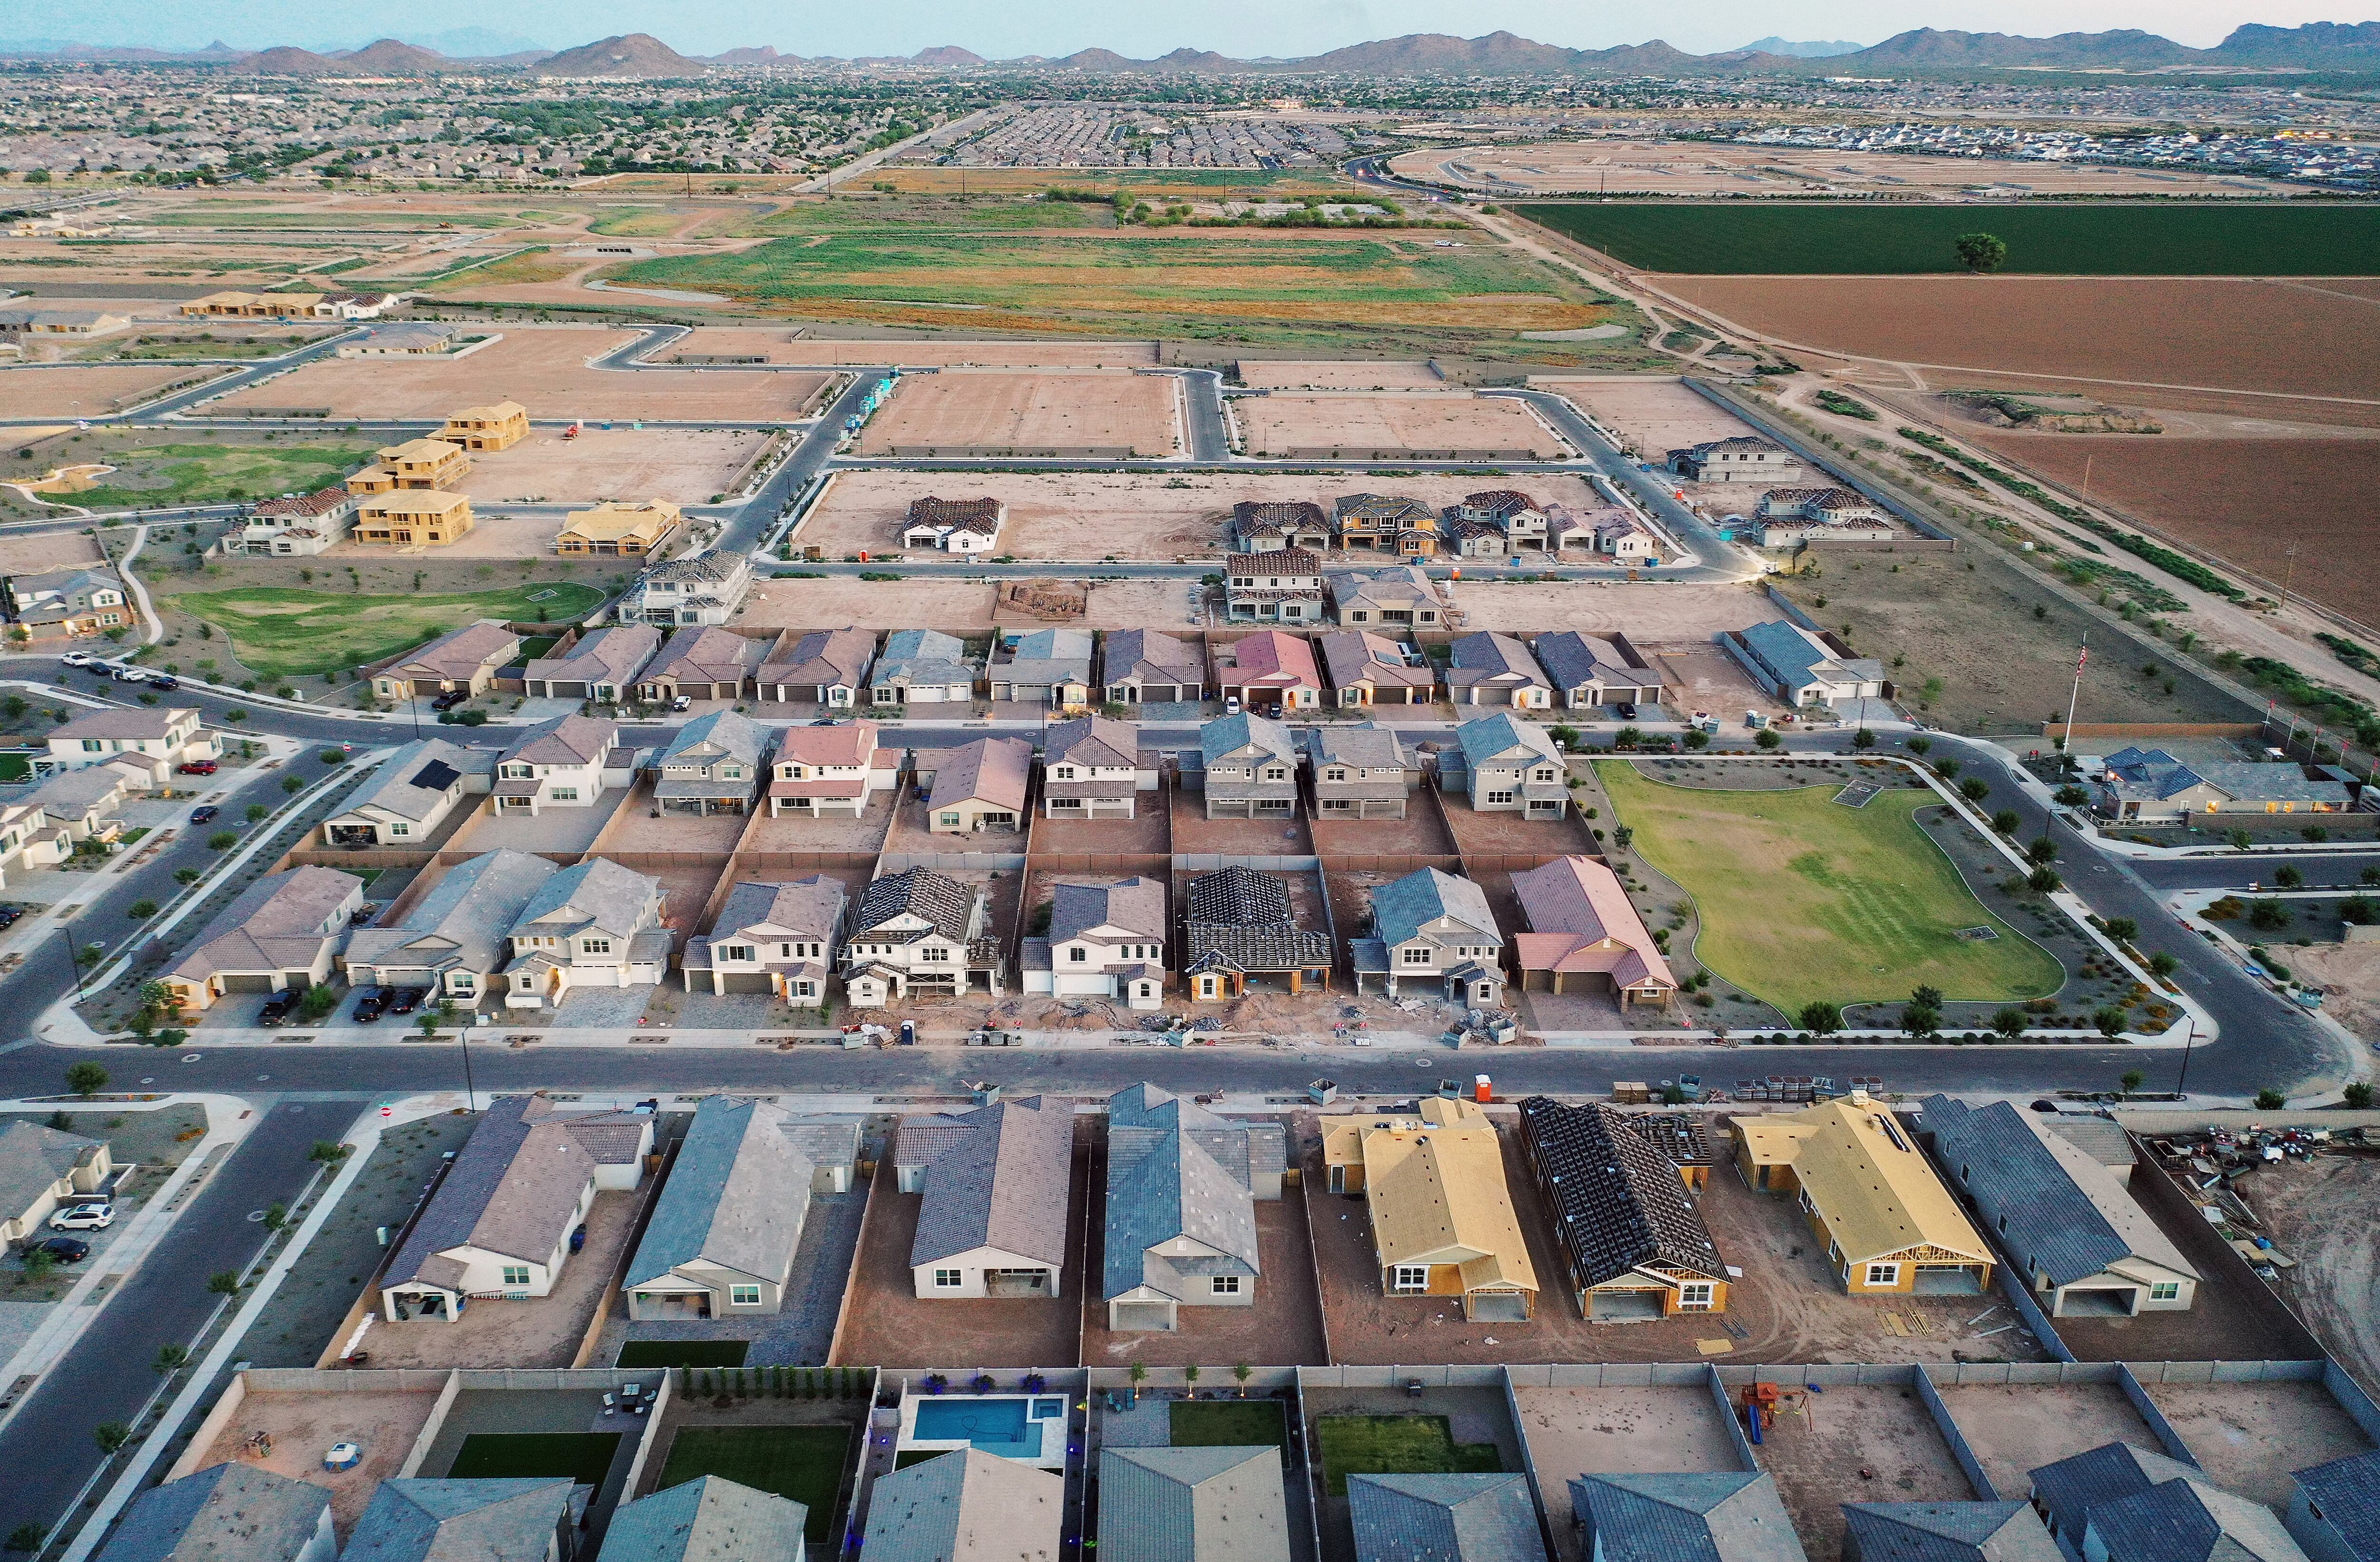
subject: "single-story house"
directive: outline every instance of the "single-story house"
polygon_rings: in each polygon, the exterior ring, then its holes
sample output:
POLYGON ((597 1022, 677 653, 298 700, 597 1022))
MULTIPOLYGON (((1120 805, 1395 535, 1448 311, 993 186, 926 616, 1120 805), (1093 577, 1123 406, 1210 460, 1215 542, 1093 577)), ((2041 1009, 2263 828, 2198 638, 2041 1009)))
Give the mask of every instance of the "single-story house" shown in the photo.
POLYGON ((1531 645, 1537 661, 1556 693, 1558 704, 1566 708, 1582 709, 1623 703, 1641 705, 1658 704, 1664 693, 1659 674, 1624 636, 1617 634, 1591 636, 1573 630, 1538 636, 1531 645))
POLYGON ((1206 680, 1203 657, 1197 648, 1172 635, 1146 628, 1109 632, 1101 646, 1101 681, 1108 703, 1125 704, 1196 702, 1204 698, 1206 680))
POLYGON ((1475 1102, 1432 1096, 1420 1101, 1418 1115, 1337 1118, 1324 1134, 1323 1156, 1329 1192, 1365 1196, 1383 1291, 1392 1298, 1460 1299, 1464 1318, 1473 1322, 1522 1323, 1533 1316, 1538 1286, 1506 1180, 1497 1130, 1475 1102))
POLYGON ((332 1492, 325 1486, 236 1460, 217 1464, 139 1493, 97 1554, 96 1562, 334 1562, 339 1550, 333 1521, 332 1492))
POLYGON ((1065 1517, 1066 1479, 1061 1471, 1039 1469, 970 1447, 955 1449, 880 1476, 871 1488, 861 1549, 866 1556, 902 1562, 1058 1562, 1065 1517))
POLYGON ((601 628, 577 641, 563 655, 529 660, 523 669, 522 681, 529 696, 578 699, 615 705, 629 697, 640 672, 655 655, 661 644, 661 631, 648 624, 625 624, 601 628))
POLYGON ((2186 821, 2192 814, 2318 814, 2348 811, 2353 805, 2353 793, 2337 779, 2311 779, 2304 768, 2291 761, 2184 763, 2164 750, 2128 747, 2109 757, 2095 781, 2097 811, 2112 820, 2129 823, 2167 823, 2186 821))
POLYGON ((264 876, 253 882, 208 924, 163 977, 184 1016, 200 1014, 227 992, 265 993, 302 988, 327 981, 354 915, 363 903, 363 878, 328 867, 304 866, 264 876))
POLYGON ((1774 620, 1718 636, 1719 644, 1767 691, 1795 708, 1828 708, 1840 701, 1885 696, 1888 689, 1884 664, 1876 659, 1857 656, 1838 637, 1808 629, 1786 620, 1774 620))
POLYGON ((394 660, 373 674, 374 693, 385 699, 402 699, 460 690, 475 696, 487 691, 498 671, 513 663, 520 649, 520 638, 497 620, 480 620, 443 636, 404 657, 394 660))
POLYGON ((1342 709, 1382 704, 1427 704, 1433 697, 1437 682, 1436 669, 1419 648, 1406 647, 1378 633, 1343 629, 1320 636, 1321 657, 1329 673, 1334 701, 1342 709))
POLYGON ((115 1169, 108 1144, 18 1118, 0 1125, 0 1246, 29 1242, 60 1205, 106 1190, 115 1169))
POLYGON ((915 750, 912 759, 917 783, 929 789, 927 809, 929 829, 931 833, 966 835, 990 830, 1021 830, 1025 825, 1034 749, 1029 740, 1019 737, 982 738, 950 750, 915 750))
POLYGON ((1095 689, 1091 676, 1095 643, 1088 630, 1054 626, 1002 638, 987 672, 990 699, 1038 704, 1066 711, 1077 710, 1091 701, 1095 689))
POLYGON ((1548 708, 1554 703, 1553 686, 1524 642, 1512 636, 1484 631, 1460 636, 1451 643, 1445 679, 1451 697, 1456 704, 1510 706, 1518 708, 1548 708))
POLYGON ((1246 708, 1313 708, 1320 706, 1322 684, 1311 640, 1278 630, 1262 630, 1214 648, 1214 680, 1224 697, 1238 697, 1246 708))
POLYGON ((1261 1271, 1255 1202, 1281 1198, 1287 1132, 1278 1122, 1245 1123, 1227 1119, 1145 1083, 1110 1097, 1103 1286, 1109 1327, 1117 1332, 1175 1331, 1183 1306, 1252 1306, 1261 1271))
POLYGON ((1581 1475, 1568 1481, 1568 1490, 1584 1556, 1595 1562, 1806 1562, 1806 1556, 1771 1474, 1732 1471, 1581 1475))
POLYGON ((1291 1553, 1281 1449, 1269 1444, 1249 1446, 1107 1447, 1100 1453, 1097 1555, 1105 1562, 1290 1562, 1291 1553))
POLYGON ((699 1103, 627 1268, 623 1284, 631 1320, 706 1319, 774 1315, 783 1305, 785 1284, 800 1243, 813 1179, 811 1167, 783 1131, 784 1112, 768 1102, 711 1095, 699 1103))
POLYGON ((598 1562, 806 1562, 807 1505, 715 1475, 703 1475, 617 1507, 609 1521, 598 1562))
POLYGON ((346 1562, 448 1562, 452 1559, 486 1558, 492 1562, 574 1562, 584 1510, 595 1490, 564 1476, 468 1479, 400 1478, 382 1481, 350 1534, 343 1556, 346 1562))
POLYGON ((402 746, 377 767, 370 787, 324 821, 324 841, 333 846, 426 845, 467 795, 485 795, 492 790, 497 756, 485 749, 468 749, 438 738, 423 738, 402 746))
POLYGON ((1005 503, 993 497, 953 501, 929 496, 911 502, 900 538, 904 547, 930 547, 943 551, 965 554, 990 553, 996 546, 1005 521, 1005 503))
POLYGON ((682 696, 691 699, 731 700, 740 699, 771 647, 769 639, 750 637, 720 626, 696 626, 674 631, 657 655, 636 677, 636 698, 646 703, 667 703, 682 696))
POLYGON ((860 695, 869 688, 869 672, 875 659, 876 636, 872 631, 848 627, 835 630, 784 631, 755 673, 758 698, 763 702, 802 702, 845 709, 861 702, 860 695))
POLYGON ((1724 1313, 1728 1303, 1729 1270, 1694 1204, 1685 1170, 1664 1156, 1652 1138, 1631 1132, 1624 1116, 1597 1102, 1573 1107, 1544 1096, 1530 1096, 1521 1106, 1521 1141, 1585 1317, 1596 1322, 1633 1322, 1691 1313, 1724 1313))
POLYGON ((1354 1562, 1539 1562, 1546 1555, 1528 1476, 1519 1473, 1448 1473, 1440 1474, 1350 1474, 1347 1481, 1348 1511, 1354 1536, 1354 1562))
POLYGON ((1803 468, 1798 459, 1781 446, 1764 437, 1742 435, 1705 442, 1692 447, 1669 451, 1666 465, 1670 473, 1696 482, 1780 482, 1800 477, 1803 468))
POLYGON ((1667 1005, 1678 989, 1666 961, 1612 869, 1598 860, 1573 854, 1510 876, 1529 930, 1514 936, 1513 946, 1524 991, 1608 990, 1622 1005, 1667 1005))
POLYGON ((1073 1108, 1063 1101, 1037 1096, 1000 1102, 962 1114, 907 1117, 899 1125, 892 1159, 897 1189, 923 1195, 910 1260, 916 1296, 921 1299, 1058 1297, 1070 1253, 1066 1240, 1074 1137, 1073 1108))
POLYGON ((1308 985, 1327 989, 1332 963, 1332 940, 1328 933, 1300 927, 1288 889, 1280 878, 1236 865, 1192 878, 1184 892, 1184 984, 1191 999, 1207 1001, 1228 1001, 1244 997, 1253 977, 1278 977, 1282 990, 1297 995, 1308 985))
POLYGON ((961 703, 971 702, 978 670, 966 657, 963 641, 939 631, 912 629, 892 632, 870 676, 869 702, 877 706, 961 703))

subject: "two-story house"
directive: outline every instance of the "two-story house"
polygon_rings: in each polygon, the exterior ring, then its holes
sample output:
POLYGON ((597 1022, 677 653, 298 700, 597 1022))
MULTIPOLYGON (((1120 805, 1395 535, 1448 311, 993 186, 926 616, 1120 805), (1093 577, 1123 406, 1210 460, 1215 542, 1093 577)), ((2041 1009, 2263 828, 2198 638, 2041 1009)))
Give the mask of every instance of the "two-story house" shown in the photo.
POLYGON ((476 518, 468 496, 440 490, 396 490, 363 493, 358 499, 351 538, 356 544, 404 548, 443 545, 458 540, 476 527, 476 518))
POLYGON ((1533 650, 1561 707, 1574 710, 1618 704, 1648 705, 1659 702, 1663 692, 1659 675, 1623 635, 1594 636, 1572 630, 1541 635, 1532 644, 1533 650))
POLYGON ((1123 1000, 1134 1011, 1154 1011, 1161 1006, 1165 984, 1166 891, 1161 880, 1138 876, 1104 885, 1060 884, 1053 887, 1049 936, 1023 940, 1021 978, 1024 992, 1068 996, 1096 996, 1123 1000))
POLYGON ((875 660, 876 636, 872 631, 848 627, 834 630, 784 631, 755 673, 759 699, 764 703, 808 703, 840 711, 856 706, 869 688, 869 672, 875 660))
POLYGON ((747 813, 763 779, 766 739, 761 727, 731 710, 710 713, 682 725, 653 766, 657 778, 653 789, 654 805, 662 811, 706 815, 713 813, 747 813))
POLYGON ((1314 816, 1318 820, 1341 819, 1404 818, 1410 794, 1419 782, 1419 770, 1409 764, 1394 730, 1366 721, 1360 724, 1322 726, 1305 730, 1314 795, 1314 816))
POLYGON ((1441 551, 1456 557, 1473 559, 1506 557, 1510 551, 1504 533, 1491 523, 1461 514, 1459 505, 1447 508, 1441 521, 1441 551))
POLYGON ((1294 733, 1281 723, 1245 711, 1208 721, 1200 728, 1201 777, 1207 818, 1289 818, 1296 813, 1298 751, 1294 733))
POLYGON ((437 438, 470 451, 504 451, 528 437, 531 428, 527 409, 516 401, 504 400, 498 403, 465 407, 448 416, 437 438))
POLYGON ((1226 560, 1225 600, 1227 619, 1291 623, 1318 622, 1323 612, 1323 572, 1318 555, 1300 548, 1269 552, 1235 554, 1226 560))
POLYGON ((392 660, 372 675, 374 692, 380 698, 395 700, 460 691, 477 696, 488 690, 499 670, 512 663, 520 651, 520 639, 498 620, 482 619, 448 633, 408 654, 392 660))
POLYGON ((792 812, 817 817, 834 816, 860 817, 877 793, 892 788, 897 781, 904 750, 880 747, 878 723, 862 719, 826 724, 785 728, 771 763, 768 793, 771 817, 792 812))
POLYGON ((1529 494, 1514 490, 1492 490, 1468 494, 1458 505, 1448 508, 1446 518, 1491 526, 1504 540, 1508 552, 1548 550, 1548 515, 1529 494))
POLYGON ((295 557, 317 555, 348 538, 360 503, 357 495, 341 484, 306 494, 268 499, 250 505, 237 532, 225 532, 223 541, 225 551, 264 556, 295 557))
POLYGON ((707 937, 692 938, 683 961, 683 977, 688 991, 771 994, 796 1007, 821 1008, 828 994, 828 979, 836 963, 850 902, 841 883, 821 874, 789 882, 739 882, 730 890, 707 937))
POLYGON ((537 816, 545 806, 587 807, 593 805, 607 785, 625 784, 629 779, 619 748, 619 728, 611 721, 572 714, 557 718, 528 730, 497 757, 492 789, 497 812, 537 816))
POLYGON ((13 627, 30 639, 90 636, 137 624, 138 615, 123 581, 112 571, 76 568, 10 576, 0 582, 5 588, 7 615, 13 627))
POLYGON ((1412 497, 1359 493, 1341 497, 1334 503, 1333 522, 1339 548, 1380 551, 1422 557, 1435 552, 1439 518, 1431 507, 1412 497))
POLYGON ((586 700, 616 705, 628 696, 638 676, 661 646, 659 629, 642 623, 625 623, 600 629, 571 644, 561 655, 532 660, 523 666, 522 680, 529 696, 586 700))
POLYGON ((509 929, 539 890, 564 869, 546 857, 507 849, 482 854, 452 868, 395 925, 358 928, 349 935, 344 959, 350 985, 431 989, 436 998, 467 1011, 498 994, 505 985, 497 975, 510 955, 509 929))
POLYGON ((1230 525, 1231 551, 1262 553, 1295 550, 1323 552, 1332 545, 1330 518, 1318 504, 1309 502, 1242 502, 1234 505, 1230 525))
POLYGON ((367 790, 360 790, 324 821, 324 840, 333 846, 353 847, 428 845, 467 796, 490 793, 496 757, 483 749, 466 749, 439 738, 427 738, 399 747, 379 765, 367 790))
POLYGON ((1269 977, 1277 988, 1296 995, 1309 987, 1329 988, 1333 942, 1330 933, 1301 926, 1289 889, 1281 877, 1234 866, 1193 878, 1186 886, 1184 936, 1184 975, 1188 997, 1200 1001, 1232 1001, 1244 997, 1257 981, 1269 977))
POLYGON ((1461 724, 1456 731, 1459 765, 1451 767, 1441 758, 1441 789, 1466 793, 1475 811, 1523 812, 1529 817, 1560 820, 1568 804, 1567 770, 1560 750, 1544 729, 1500 713, 1461 724))
POLYGON ((1320 636, 1321 657, 1331 684, 1331 699, 1342 709, 1383 704, 1427 704, 1436 687, 1436 670, 1419 648, 1403 646, 1379 634, 1345 629, 1320 636))
POLYGON ((1501 965, 1503 941, 1482 889, 1475 882, 1426 867, 1370 891, 1371 934, 1353 941, 1352 951, 1359 991, 1374 982, 1393 1000, 1403 987, 1415 986, 1439 993, 1451 1003, 1481 1010, 1500 1007, 1506 979, 1501 965))
POLYGON ((1204 699, 1206 684, 1204 661, 1199 649, 1177 636, 1154 630, 1134 629, 1110 632, 1103 639, 1101 678, 1107 702, 1124 705, 1195 702, 1204 699))
POLYGON ((126 768, 139 766, 147 770, 153 785, 165 784, 176 767, 184 763, 216 760, 221 757, 214 738, 200 730, 199 710, 188 708, 126 708, 91 709, 51 730, 45 736, 51 763, 67 770, 123 759, 126 768))
POLYGON ((1023 737, 990 737, 945 749, 918 749, 911 757, 917 784, 927 789, 927 821, 930 834, 968 835, 988 831, 1020 831, 1025 828, 1034 749, 1023 737))
POLYGON ((713 548, 647 567, 624 595, 615 611, 621 622, 665 625, 724 625, 740 608, 752 585, 751 559, 747 553, 713 548))
POLYGON ((658 984, 666 973, 674 940, 662 920, 665 899, 662 882, 605 858, 593 858, 548 878, 519 914, 508 930, 513 961, 504 973, 505 1006, 516 1009, 559 1009, 574 987, 620 988, 658 984))
POLYGON ((901 537, 904 547, 929 547, 948 552, 972 555, 990 552, 995 548, 1005 521, 1005 503, 991 497, 951 502, 929 496, 911 502, 901 537))
POLYGON ((972 701, 978 668, 966 658, 964 643, 956 637, 935 630, 905 629, 891 633, 870 677, 870 702, 878 707, 959 703, 972 701))
POLYGON ((1277 630, 1263 630, 1213 648, 1215 681, 1226 699, 1237 698, 1247 709, 1268 709, 1274 712, 1318 708, 1322 702, 1322 684, 1311 640, 1277 630))
POLYGON ((1506 705, 1518 708, 1548 708, 1554 704, 1554 689, 1524 642, 1509 636, 1483 631, 1460 636, 1451 643, 1446 680, 1451 697, 1457 705, 1506 705))
POLYGON ((861 895, 840 960, 846 997, 855 1008, 879 1007, 905 999, 912 990, 932 995, 959 996, 974 989, 979 977, 984 990, 995 996, 1002 992, 1005 966, 991 932, 987 891, 929 869, 913 868, 873 881, 861 895))
POLYGON ((1141 764, 1135 724, 1090 715, 1050 725, 1043 732, 1043 793, 1045 817, 1055 818, 1134 818, 1139 793, 1157 790, 1157 769, 1141 764))
POLYGON ((990 699, 1038 704, 1063 711, 1079 709, 1091 700, 1094 690, 1091 676, 1095 642, 1089 631, 1068 627, 1051 627, 1003 637, 987 672, 990 699))
POLYGON ((1335 621, 1351 627, 1439 628, 1447 622, 1447 601, 1441 589, 1418 566, 1403 565, 1386 568, 1330 572, 1325 581, 1335 621))
POLYGON ((1813 540, 1841 541, 1885 541, 1898 535, 1887 511, 1857 492, 1840 487, 1774 489, 1760 496, 1753 521, 1757 530, 1756 544, 1763 548, 1787 548, 1813 540))
POLYGON ((377 450, 377 466, 361 470, 346 479, 349 491, 366 495, 409 490, 449 490, 470 473, 474 463, 461 445, 425 436, 377 450))
POLYGON ((769 639, 747 636, 720 626, 699 626, 674 631, 658 654, 636 678, 636 698, 650 704, 667 704, 682 696, 691 700, 739 700, 771 647, 769 639))
POLYGON ((1673 474, 1696 482, 1755 482, 1769 483, 1796 480, 1803 473, 1802 464, 1784 448, 1763 437, 1745 435, 1721 439, 1668 452, 1666 466, 1673 474))

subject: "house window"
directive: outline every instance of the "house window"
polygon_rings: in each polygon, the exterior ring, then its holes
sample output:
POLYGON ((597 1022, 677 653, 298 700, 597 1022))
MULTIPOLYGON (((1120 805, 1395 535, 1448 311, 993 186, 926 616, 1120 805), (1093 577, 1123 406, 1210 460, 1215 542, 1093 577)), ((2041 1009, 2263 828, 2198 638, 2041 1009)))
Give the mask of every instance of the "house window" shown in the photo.
POLYGON ((1428 1283, 1428 1270, 1427 1265, 1399 1265, 1393 1268, 1392 1290, 1402 1292, 1417 1292, 1426 1290, 1428 1283))
POLYGON ((1400 955, 1402 963, 1408 965, 1427 966, 1433 963, 1433 952, 1427 946, 1416 946, 1401 949, 1400 955))
POLYGON ((954 1268, 939 1268, 934 1271, 933 1283, 937 1288, 953 1289, 962 1286, 964 1282, 962 1271, 954 1268))
POLYGON ((961 815, 954 811, 944 811, 938 816, 938 822, 941 827, 955 829, 961 825, 961 815))
POLYGON ((817 984, 811 981, 802 981, 795 984, 794 992, 795 997, 804 998, 812 998, 817 996, 817 984))
POLYGON ((84 752, 104 752, 104 745, 103 740, 92 739, 85 739, 80 742, 84 752))
POLYGON ((581 940, 580 952, 587 955, 605 955, 612 951, 612 944, 608 938, 587 938, 581 940))
POLYGON ((1070 963, 1081 963, 1087 962, 1087 951, 1079 945, 1068 949, 1068 959, 1070 963))
POLYGON ((1219 1275, 1211 1277, 1212 1293, 1218 1296, 1235 1296, 1241 1292, 1241 1277, 1219 1275))
POLYGON ((1288 771, 1284 767, 1271 766, 1265 769, 1262 778, 1267 782, 1282 782, 1288 781, 1288 771))
POLYGON ((734 1306, 759 1306, 761 1302, 761 1287, 755 1285, 739 1285, 730 1286, 730 1304, 734 1306))
POLYGON ((756 958, 754 946, 732 945, 722 948, 721 952, 723 959, 733 962, 751 963, 756 958))
POLYGON ((410 824, 401 823, 393 823, 388 827, 391 837, 403 837, 409 836, 411 829, 410 824))
POLYGON ((1051 772, 1052 779, 1060 781, 1071 781, 1076 778, 1075 769, 1070 765, 1062 765, 1053 769, 1051 772))
POLYGON ((1334 782, 1342 782, 1348 780, 1348 773, 1343 767, 1333 766, 1325 771, 1324 780, 1334 782))
POLYGON ((506 1287, 528 1287, 531 1282, 531 1271, 528 1265, 502 1265, 502 1283, 506 1287))
POLYGON ((1679 1311, 1704 1311, 1712 1308, 1716 1286, 1711 1282, 1694 1282, 1682 1285, 1679 1293, 1679 1311))
POLYGON ((2178 1300, 2180 1290, 2179 1282, 2153 1282, 2150 1288, 2149 1300, 2153 1302, 2165 1302, 2178 1300))
POLYGON ((918 950, 917 958, 922 963, 947 963, 950 959, 950 951, 944 948, 933 946, 927 946, 918 950))
POLYGON ((1897 1286, 1900 1265, 1896 1263, 1871 1263, 1865 1266, 1865 1284, 1872 1288, 1897 1286))
POLYGON ((575 787, 554 787, 550 790, 549 796, 551 801, 576 803, 579 796, 578 790, 575 787))
POLYGON ((1535 773, 1535 780, 1543 782, 1550 782, 1556 779, 1556 771, 1550 768, 1540 768, 1535 773))
POLYGON ((456 973, 450 979, 450 989, 458 996, 469 996, 476 992, 476 978, 474 975, 467 973, 456 973))
POLYGON ((1354 805, 1350 799, 1324 799, 1321 803, 1322 810, 1327 813, 1341 813, 1353 811, 1354 805))
POLYGON ((1508 805, 1515 800, 1515 793, 1506 789, 1506 791, 1489 791, 1485 795, 1485 801, 1491 805, 1508 805))

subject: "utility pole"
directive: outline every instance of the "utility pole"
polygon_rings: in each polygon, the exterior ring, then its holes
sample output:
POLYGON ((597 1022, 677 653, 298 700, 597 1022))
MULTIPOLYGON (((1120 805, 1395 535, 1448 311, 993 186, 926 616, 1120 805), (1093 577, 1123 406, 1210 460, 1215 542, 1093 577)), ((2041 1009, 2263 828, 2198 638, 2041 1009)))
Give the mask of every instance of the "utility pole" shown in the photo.
POLYGON ((2061 757, 2064 762, 2061 766, 2061 775, 2066 765, 2070 765, 2073 749, 2072 729, 2079 702, 2079 688, 2087 661, 2087 627, 2084 632, 2076 665, 2068 717, 2060 746, 2061 757))
POLYGON ((2176 1089, 2176 1095, 2186 1096, 2186 1082, 2194 1044, 2196 1021, 2193 1014, 2189 1019, 2185 1041, 2185 1054, 2176 1089))

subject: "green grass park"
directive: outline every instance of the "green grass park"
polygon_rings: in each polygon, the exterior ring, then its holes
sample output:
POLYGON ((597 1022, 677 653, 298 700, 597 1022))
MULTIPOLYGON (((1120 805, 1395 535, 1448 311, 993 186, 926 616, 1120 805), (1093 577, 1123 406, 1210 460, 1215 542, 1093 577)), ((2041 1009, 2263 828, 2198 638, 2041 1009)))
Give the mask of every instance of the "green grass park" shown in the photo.
POLYGON ((665 1489, 708 1475, 714 1475, 804 1504, 808 1510, 806 1536, 812 1548, 826 1543, 850 1449, 851 1430, 840 1425, 681 1427, 670 1445, 657 1489, 665 1489))
POLYGON ((310 676, 357 667, 397 654, 476 618, 565 624, 578 620, 602 601, 604 593, 592 587, 567 582, 529 583, 510 587, 462 594, 377 595, 256 587, 175 594, 166 599, 175 610, 212 624, 228 637, 240 662, 261 676, 310 676))
POLYGON ((1349 1474, 1493 1473, 1501 1471, 1500 1455, 1494 1444, 1459 1445, 1453 1441, 1448 1416, 1338 1415, 1319 1417, 1316 1423, 1316 1441, 1321 1455, 1328 1495, 1344 1497, 1349 1474))
POLYGON ((176 443, 142 447, 84 457, 73 453, 47 455, 45 466, 97 460, 116 467, 91 489, 50 498, 98 512, 267 499, 286 492, 310 492, 334 484, 373 459, 373 447, 328 444, 230 445, 176 443))

